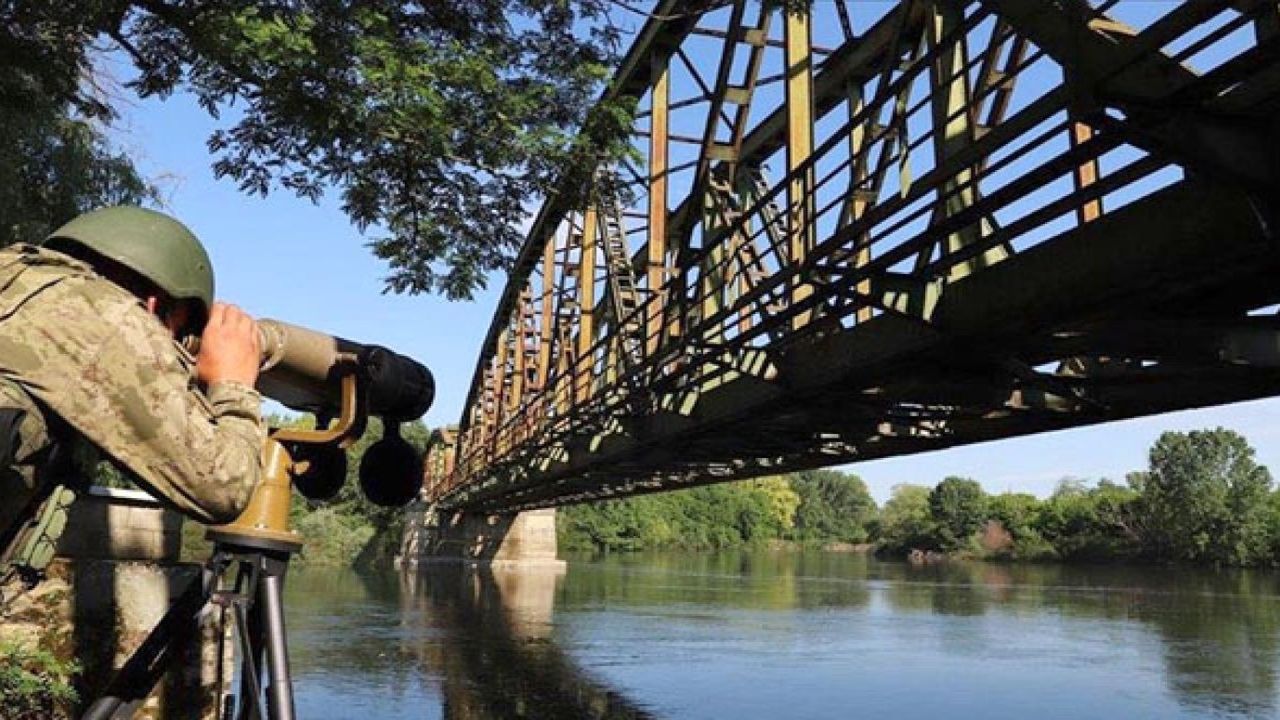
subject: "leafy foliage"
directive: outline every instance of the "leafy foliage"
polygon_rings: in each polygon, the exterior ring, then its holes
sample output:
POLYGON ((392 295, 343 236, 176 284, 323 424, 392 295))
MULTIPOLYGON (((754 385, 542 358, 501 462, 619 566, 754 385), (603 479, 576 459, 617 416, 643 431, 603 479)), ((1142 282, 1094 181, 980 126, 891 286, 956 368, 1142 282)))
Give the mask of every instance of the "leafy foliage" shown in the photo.
POLYGON ((97 4, 0 2, 0 53, 5 71, 0 74, 0 183, 0 244, 39 241, 55 228, 88 209, 108 204, 141 203, 156 199, 156 189, 140 177, 129 158, 111 147, 104 135, 103 126, 115 117, 105 89, 88 61, 93 52, 86 26, 96 14, 107 10, 97 4))
MULTIPOLYGON (((459 299, 484 285, 486 273, 505 266, 519 244, 526 199, 558 189, 564 173, 592 167, 583 159, 624 154, 632 107, 618 103, 591 110, 616 58, 619 34, 606 17, 607 0, 468 0, 448 3, 362 2, 214 2, 210 0, 69 0, 61 3, 0 3, 0 51, 12 67, 0 81, 0 108, 21 108, 37 97, 92 118, 110 118, 114 105, 79 80, 93 69, 94 43, 105 41, 132 59, 138 74, 126 85, 142 97, 163 97, 185 89, 212 115, 228 121, 208 139, 215 173, 258 195, 279 188, 315 201, 332 185, 340 189, 343 209, 357 226, 375 233, 372 250, 391 264, 388 286, 395 291, 437 291, 459 299)), ((565 188, 581 190, 583 177, 569 176, 565 188)))
POLYGON ((947 550, 959 549, 980 528, 987 518, 987 506, 986 495, 979 483, 971 479, 952 476, 946 478, 931 491, 928 499, 930 515, 936 524, 936 531, 940 545, 947 550))
POLYGON ((777 476, 563 508, 557 518, 560 547, 567 550, 627 551, 673 547, 700 549, 718 549, 793 539, 811 543, 834 542, 857 542, 868 537, 864 523, 874 517, 875 506, 860 479, 833 471, 820 471, 785 477, 777 476))
POLYGON ((1243 437, 1229 430, 1219 429, 1185 433, 1165 432, 1150 451, 1150 470, 1143 485, 1140 507, 1146 544, 1155 554, 1172 559, 1235 565, 1248 564, 1265 555, 1268 549, 1267 512, 1271 481, 1270 471, 1254 462, 1254 451, 1243 437))
POLYGON ((1061 558, 1083 560, 1102 560, 1131 557, 1141 550, 1133 530, 1132 512, 1137 496, 1137 491, 1103 480, 1091 489, 1082 480, 1070 479, 1060 483, 1056 491, 1040 508, 1038 531, 1061 558))
POLYGON ((876 505, 865 484, 859 477, 830 470, 810 470, 798 473, 791 478, 791 486, 799 497, 799 504, 795 517, 795 539, 807 542, 824 542, 833 541, 851 543, 865 542, 868 538, 870 524, 876 519, 876 505))
POLYGON ((930 488, 918 485, 903 484, 893 487, 891 496, 882 509, 879 524, 881 550, 893 553, 917 549, 932 549, 938 547, 936 527, 931 515, 930 504, 930 488))
POLYGON ((1055 551, 1042 535, 1044 508, 1043 503, 1032 494, 1007 492, 989 497, 988 503, 988 519, 999 523, 1009 534, 1012 540, 1012 546, 1005 555, 1013 559, 1040 559, 1053 556, 1055 551))
POLYGON ((1273 490, 1269 471, 1254 461, 1254 451, 1240 434, 1221 428, 1188 433, 1164 432, 1151 450, 1149 471, 1129 473, 1123 485, 1104 479, 1092 485, 1079 478, 1065 478, 1050 497, 1042 501, 1031 495, 1009 493, 988 497, 971 479, 947 478, 932 490, 917 486, 899 486, 880 514, 880 547, 891 554, 916 549, 966 550, 981 525, 996 520, 1012 539, 1012 548, 999 554, 1030 559, 1102 560, 1137 559, 1239 566, 1276 564, 1280 553, 1280 490, 1273 490))
POLYGON ((77 116, 66 103, 38 101, 18 109, 0 103, 0 166, 0 245, 22 242, 39 242, 54 229, 87 210, 105 205, 142 203, 156 198, 156 189, 140 177, 130 160, 109 146, 98 123, 77 116))
POLYGON ((794 482, 783 476, 768 476, 749 481, 758 496, 765 498, 768 517, 769 532, 776 533, 775 537, 780 537, 797 526, 799 509, 803 506, 803 500, 796 490, 794 482))
POLYGON ((338 566, 352 565, 379 532, 369 519, 354 512, 349 508, 334 505, 310 507, 298 502, 295 506, 299 509, 293 522, 293 529, 305 538, 301 560, 307 564, 338 566))
POLYGON ((1039 537, 1038 527, 1040 527, 1042 509, 1040 500, 1030 493, 1015 493, 1009 492, 990 497, 988 504, 988 518, 1000 522, 1016 541, 1025 538, 1039 537))
POLYGON ((78 697, 71 684, 71 677, 80 671, 76 664, 60 661, 48 651, 28 648, 14 642, 6 641, 0 644, 0 716, 14 720, 39 720, 70 717, 70 712, 78 697))

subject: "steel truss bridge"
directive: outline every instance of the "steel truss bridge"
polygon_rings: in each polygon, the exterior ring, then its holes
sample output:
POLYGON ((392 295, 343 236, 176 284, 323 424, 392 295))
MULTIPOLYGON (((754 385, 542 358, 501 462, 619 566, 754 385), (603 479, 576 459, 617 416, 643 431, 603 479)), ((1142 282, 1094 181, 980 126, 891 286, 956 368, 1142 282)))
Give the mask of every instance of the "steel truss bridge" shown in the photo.
POLYGON ((431 450, 424 495, 447 508, 500 512, 594 500, 922 451, 1280 393, 1280 282, 1277 103, 1280 98, 1280 12, 1275 1, 924 0, 815 2, 806 10, 743 1, 711 3, 658 1, 644 18, 606 96, 636 101, 635 160, 597 169, 589 201, 577 206, 552 195, 536 216, 484 342, 462 421, 431 450))

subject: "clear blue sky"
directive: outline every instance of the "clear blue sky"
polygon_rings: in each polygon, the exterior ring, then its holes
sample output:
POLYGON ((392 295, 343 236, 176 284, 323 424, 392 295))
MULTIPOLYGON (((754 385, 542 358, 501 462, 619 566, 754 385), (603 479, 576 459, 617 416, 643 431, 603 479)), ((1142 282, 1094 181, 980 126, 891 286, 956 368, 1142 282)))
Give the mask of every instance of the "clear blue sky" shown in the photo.
MULTIPOLYGON (((365 240, 340 211, 336 193, 330 193, 317 206, 282 191, 264 199, 241 194, 231 182, 214 180, 204 141, 217 125, 187 96, 179 94, 164 101, 134 102, 113 134, 119 144, 139 161, 142 171, 164 187, 168 210, 188 224, 207 245, 215 265, 220 299, 239 304, 255 316, 276 318, 332 332, 358 341, 383 344, 419 359, 431 368, 437 380, 437 401, 425 419, 431 426, 458 421, 479 349, 504 280, 498 277, 471 303, 454 303, 432 296, 400 296, 381 293, 387 268, 364 248, 365 240)), ((990 491, 1019 490, 1046 495, 1063 476, 1122 478, 1125 472, 1145 467, 1147 450, 1162 430, 1227 426, 1244 434, 1258 450, 1260 461, 1280 471, 1280 400, 1264 400, 852 465, 848 469, 864 477, 879 502, 887 498, 892 486, 899 483, 933 484, 949 473, 974 477, 990 491)))

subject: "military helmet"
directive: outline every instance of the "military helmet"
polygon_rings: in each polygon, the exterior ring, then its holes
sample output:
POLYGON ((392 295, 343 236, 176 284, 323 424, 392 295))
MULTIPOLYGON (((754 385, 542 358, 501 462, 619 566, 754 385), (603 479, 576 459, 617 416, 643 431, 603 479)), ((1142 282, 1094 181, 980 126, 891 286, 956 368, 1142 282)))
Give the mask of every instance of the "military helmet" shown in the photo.
POLYGON ((47 237, 43 245, 55 250, 84 248, 125 266, 142 276, 173 298, 197 301, 206 317, 214 298, 214 276, 210 259, 203 245, 187 227, 172 217, 156 211, 132 206, 118 206, 100 209, 80 215, 56 230, 47 237))

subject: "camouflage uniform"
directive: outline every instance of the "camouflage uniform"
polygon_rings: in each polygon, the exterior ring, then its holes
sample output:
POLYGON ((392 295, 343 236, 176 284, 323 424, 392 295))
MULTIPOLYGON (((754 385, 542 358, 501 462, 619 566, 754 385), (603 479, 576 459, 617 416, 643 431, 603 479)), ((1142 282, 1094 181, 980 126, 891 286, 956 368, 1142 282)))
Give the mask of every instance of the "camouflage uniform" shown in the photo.
POLYGON ((95 274, 87 265, 56 251, 20 244, 0 251, 0 403, 27 409, 18 428, 17 452, 0 482, 0 531, 21 516, 42 485, 40 466, 48 461, 56 426, 63 424, 130 471, 138 482, 174 508, 206 524, 232 521, 243 509, 261 474, 260 454, 266 431, 260 415, 261 396, 252 388, 233 382, 213 383, 204 394, 196 386, 193 359, 134 295, 95 274))

